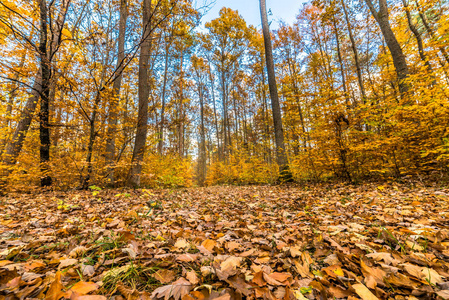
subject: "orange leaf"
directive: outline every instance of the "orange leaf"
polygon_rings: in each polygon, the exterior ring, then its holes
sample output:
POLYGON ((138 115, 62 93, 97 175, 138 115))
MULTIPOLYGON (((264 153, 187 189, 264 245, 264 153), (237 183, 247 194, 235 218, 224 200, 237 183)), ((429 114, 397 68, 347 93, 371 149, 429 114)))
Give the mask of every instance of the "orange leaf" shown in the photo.
POLYGON ((55 276, 55 280, 54 281, 50 286, 49 290, 48 290, 46 295, 45 300, 57 300, 63 297, 65 294, 63 291, 63 286, 61 280, 61 273, 62 272, 58 271, 55 276))

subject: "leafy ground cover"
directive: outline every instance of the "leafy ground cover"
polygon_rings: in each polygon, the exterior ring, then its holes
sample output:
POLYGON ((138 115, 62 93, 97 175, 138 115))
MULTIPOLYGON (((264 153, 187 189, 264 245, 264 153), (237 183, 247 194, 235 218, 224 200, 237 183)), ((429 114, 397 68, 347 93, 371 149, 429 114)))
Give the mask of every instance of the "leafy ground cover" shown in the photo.
POLYGON ((0 299, 108 299, 255 299, 449 299, 449 188, 391 184, 385 185, 366 184, 359 186, 333 185, 287 186, 214 187, 156 191, 150 190, 102 190, 93 186, 91 191, 51 192, 31 194, 11 194, 0 199, 0 299))

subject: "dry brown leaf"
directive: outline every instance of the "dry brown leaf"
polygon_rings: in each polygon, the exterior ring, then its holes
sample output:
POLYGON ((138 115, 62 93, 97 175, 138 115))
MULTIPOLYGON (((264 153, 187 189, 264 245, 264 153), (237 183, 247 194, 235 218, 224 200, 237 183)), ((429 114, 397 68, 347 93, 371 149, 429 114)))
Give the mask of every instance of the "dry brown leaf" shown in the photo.
POLYGON ((180 262, 193 262, 197 260, 198 256, 199 255, 191 254, 183 254, 176 257, 176 260, 180 262))
POLYGON ((170 299, 172 297, 176 300, 180 299, 191 291, 192 287, 191 283, 185 279, 181 277, 176 281, 173 284, 160 287, 153 291, 151 295, 152 298, 162 298, 162 297, 166 300, 170 299))
POLYGON ((26 262, 23 266, 24 270, 29 271, 27 272, 38 269, 41 269, 47 266, 46 265, 44 262, 36 260, 26 262))
POLYGON ((377 285, 383 286, 384 284, 384 279, 386 275, 386 272, 379 268, 372 268, 367 265, 362 259, 360 264, 362 269, 362 272, 366 278, 367 277, 369 276, 374 278, 376 282, 377 285))
POLYGON ((302 253, 301 248, 302 247, 296 246, 292 247, 290 247, 290 252, 291 256, 295 258, 296 257, 300 257, 302 253))
POLYGON ((266 285, 267 283, 263 278, 263 271, 258 271, 260 272, 255 273, 253 278, 252 281, 254 283, 261 287, 266 285))
POLYGON ((346 298, 354 294, 350 291, 349 290, 345 290, 340 287, 335 286, 331 286, 330 288, 329 286, 329 291, 332 296, 338 299, 342 298, 346 298))
POLYGON ((193 271, 190 271, 186 273, 186 279, 191 283, 193 284, 191 285, 195 285, 199 283, 200 282, 200 278, 199 280, 197 273, 193 271))
POLYGON ((61 281, 61 275, 62 275, 60 271, 57 271, 54 280, 51 284, 46 294, 45 299, 46 300, 57 300, 63 297, 65 293, 64 294, 63 288, 64 288, 61 281))
POLYGON ((151 275, 154 278, 163 284, 169 283, 173 281, 175 278, 176 274, 174 271, 165 269, 159 269, 158 271, 151 275))
POLYGON ((92 282, 86 282, 80 281, 70 288, 70 290, 75 292, 81 295, 85 295, 98 289, 99 287, 96 283, 92 282))
POLYGON ((209 239, 207 239, 202 242, 201 246, 208 250, 209 252, 213 252, 213 250, 217 243, 216 241, 209 239))
POLYGON ((69 299, 72 300, 106 300, 108 299, 104 296, 100 295, 85 295, 81 296, 75 296, 69 299))
POLYGON ((293 279, 291 274, 290 273, 286 273, 274 272, 275 273, 271 273, 269 276, 277 281, 278 281, 284 284, 287 284, 293 279))
POLYGON ((177 249, 182 249, 189 248, 190 246, 190 244, 184 239, 178 239, 175 244, 174 247, 179 248, 177 249))
POLYGON ((231 241, 226 243, 226 248, 231 252, 235 250, 240 248, 241 246, 242 245, 238 243, 233 241, 231 241))
POLYGON ((441 290, 443 291, 439 291, 435 293, 440 297, 445 300, 448 300, 449 298, 449 290, 441 290))
POLYGON ((269 285, 278 286, 284 285, 284 283, 280 282, 274 278, 273 278, 269 275, 265 273, 263 273, 263 278, 269 285))
POLYGON ((334 265, 322 269, 327 275, 333 278, 337 278, 339 275, 340 277, 344 276, 344 272, 343 271, 339 265, 334 265))
POLYGON ((373 259, 377 261, 379 261, 383 260, 387 265, 391 265, 395 266, 399 264, 400 263, 398 260, 394 259, 390 253, 384 252, 378 252, 374 253, 370 253, 365 256, 373 259))
POLYGON ((61 269, 63 269, 67 267, 72 266, 78 263, 78 259, 65 259, 61 261, 58 267, 59 271, 61 269))
POLYGON ((78 246, 76 247, 70 251, 69 256, 69 257, 73 258, 77 258, 82 256, 88 249, 86 247, 82 246, 78 246))
POLYGON ((378 298, 364 285, 360 283, 361 284, 356 284, 352 285, 353 290, 354 289, 358 296, 362 298, 362 300, 378 300, 378 298))
POLYGON ((233 277, 226 280, 232 287, 236 289, 239 293, 248 297, 248 296, 252 295, 253 291, 252 290, 253 287, 246 282, 242 275, 236 275, 238 276, 233 276, 233 277))
POLYGON ((220 296, 216 298, 213 299, 217 300, 231 300, 232 298, 230 294, 226 293, 226 294, 220 296))
POLYGON ((296 260, 293 260, 295 266, 297 271, 301 277, 307 277, 311 278, 315 277, 310 273, 310 268, 308 264, 306 263, 302 264, 302 263, 295 259, 296 260))
POLYGON ((441 275, 433 269, 426 268, 422 268, 421 272, 422 276, 422 277, 426 282, 430 282, 433 286, 434 285, 445 282, 441 275))

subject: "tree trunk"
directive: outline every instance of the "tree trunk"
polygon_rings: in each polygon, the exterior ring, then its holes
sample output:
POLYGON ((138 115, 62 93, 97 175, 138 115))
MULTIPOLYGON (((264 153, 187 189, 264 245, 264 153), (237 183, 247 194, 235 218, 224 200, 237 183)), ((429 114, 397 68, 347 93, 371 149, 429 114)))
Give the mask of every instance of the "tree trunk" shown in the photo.
POLYGON ((349 36, 351 43, 351 47, 354 57, 359 88, 361 93, 363 104, 366 100, 366 94, 364 86, 359 57, 355 40, 353 34, 351 25, 344 0, 341 0, 341 2, 343 9, 348 29, 349 36))
POLYGON ((227 109, 228 111, 227 104, 227 86, 225 76, 224 62, 225 58, 223 53, 222 52, 221 71, 221 79, 222 99, 223 115, 222 119, 223 133, 223 140, 222 147, 223 157, 226 161, 228 153, 228 146, 229 140, 228 142, 227 125, 227 116, 228 114, 227 109))
MULTIPOLYGON (((7 105, 5 119, 5 126, 7 127, 11 125, 12 107, 13 109, 14 102, 17 95, 17 91, 19 87, 19 83, 17 82, 13 82, 9 92, 8 102, 7 105)), ((26 51, 22 56, 20 62, 17 69, 21 70, 23 68, 26 58, 26 53, 27 55, 26 51)), ((14 74, 14 78, 16 81, 19 77, 20 71, 17 71, 15 75, 14 74)), ((6 141, 4 141, 0 147, 4 148, 3 147, 6 141)))
MULTIPOLYGON (((433 29, 430 25, 426 17, 424 12, 419 4, 419 2, 417 1, 415 1, 419 11, 419 15, 422 21, 425 28, 432 40, 436 41, 439 38, 437 38, 433 29)), ((441 44, 438 44, 438 48, 440 51, 446 62, 447 63, 449 63, 449 56, 447 52, 445 47, 441 44)))
POLYGON ((50 186, 52 182, 52 178, 49 174, 50 148, 49 112, 49 96, 50 90, 51 70, 50 61, 48 56, 47 43, 47 5, 45 0, 40 0, 39 4, 40 12, 40 41, 39 45, 40 65, 42 75, 41 82, 40 105, 39 121, 40 121, 39 131, 40 143, 40 165, 42 174, 41 177, 41 186, 50 186))
POLYGON ((385 40, 386 44, 390 51, 399 82, 399 89, 401 94, 405 94, 409 91, 409 87, 406 81, 409 74, 409 70, 407 65, 406 60, 400 45, 397 40, 395 35, 391 28, 389 21, 389 17, 388 8, 386 0, 378 0, 379 4, 379 11, 376 11, 373 4, 371 0, 365 0, 373 16, 377 22, 380 28, 385 40))
POLYGON ((106 145, 106 157, 108 168, 108 184, 112 187, 115 183, 114 169, 115 159, 115 137, 118 119, 120 92, 122 80, 122 75, 125 65, 124 61, 125 57, 124 47, 125 43, 126 26, 128 14, 127 0, 120 0, 120 12, 119 31, 118 48, 117 63, 115 71, 117 72, 117 76, 114 81, 113 85, 113 89, 109 111, 107 136, 106 145))
POLYGON ((199 159, 199 178, 198 182, 200 186, 204 185, 205 180, 206 176, 206 146, 205 135, 204 112, 204 96, 203 91, 204 89, 202 83, 199 83, 198 89, 200 104, 200 136, 199 159))
POLYGON ((213 103, 214 121, 216 133, 217 142, 218 158, 220 162, 222 158, 222 154, 220 144, 220 137, 218 123, 216 106, 215 95, 215 84, 211 68, 209 63, 208 68, 209 76, 211 87, 211 91, 213 103))
MULTIPOLYGON (((29 128, 39 100, 43 91, 42 69, 41 66, 36 75, 32 88, 30 97, 29 97, 21 114, 12 138, 7 145, 1 162, 9 168, 16 164, 17 158, 22 150, 23 144, 29 128)), ((49 52, 46 47, 47 58, 42 62, 42 53, 38 53, 41 59, 41 64, 46 61, 47 68, 51 68, 50 62, 52 58, 59 48, 61 41, 61 33, 70 2, 70 0, 64 0, 61 5, 61 12, 55 23, 55 27, 52 31, 52 36, 51 49, 49 52)), ((6 169, 0 175, 3 177, 8 176, 10 170, 6 169)), ((45 17, 47 16, 45 0, 41 0, 40 5, 45 5, 45 17)), ((47 97, 47 130, 48 128, 48 95, 47 97)), ((47 82, 49 86, 50 78, 46 78, 47 82)), ((45 25, 45 31, 47 31, 47 25, 45 25)), ((48 76, 48 70, 46 70, 46 76, 48 76)), ((5 182, 5 178, 0 180, 5 182)), ((43 28, 42 23, 40 28, 43 28)), ((51 69, 49 71, 51 76, 51 69)), ((39 38, 42 40, 42 36, 39 38)))
POLYGON ((151 46, 151 42, 150 38, 151 30, 150 14, 151 6, 151 0, 143 0, 142 35, 143 43, 142 41, 139 61, 138 82, 138 104, 139 102, 138 113, 137 126, 132 160, 132 164, 128 180, 128 184, 135 186, 140 186, 140 179, 147 135, 148 111, 148 100, 150 91, 149 88, 148 78, 149 74, 149 62, 151 46))
POLYGON ((27 132, 29 128, 36 108, 38 103, 41 91, 41 69, 39 69, 35 80, 32 88, 31 95, 28 99, 21 113, 19 121, 15 130, 12 138, 7 145, 2 161, 5 165, 12 166, 16 164, 18 155, 19 155, 23 145, 27 132))
POLYGON ((164 138, 165 116, 165 106, 166 86, 167 82, 168 64, 168 59, 169 55, 168 54, 170 47, 170 42, 166 40, 165 51, 164 75, 162 90, 161 101, 161 116, 160 123, 158 147, 158 151, 159 155, 162 155, 163 149, 164 138))
POLYGON ((412 19, 407 1, 409 0, 402 0, 402 2, 404 6, 409 27, 409 28, 412 32, 417 42, 418 48, 418 50, 420 58, 426 67, 429 73, 433 78, 432 83, 432 85, 436 85, 436 81, 434 76, 433 75, 433 70, 431 65, 425 54, 421 34, 416 27, 412 20, 412 19))
POLYGON ((337 51, 337 55, 340 69, 340 73, 342 78, 342 82, 343 90, 346 106, 349 110, 350 105, 349 102, 349 96, 346 82, 346 78, 344 70, 344 66, 342 57, 341 53, 340 42, 340 37, 339 35, 336 20, 334 15, 332 19, 333 24, 335 37, 336 41, 337 51))
POLYGON ((285 150, 282 122, 281 112, 276 83, 273 60, 271 39, 266 10, 266 0, 260 0, 260 10, 262 22, 266 61, 270 94, 272 109, 275 133, 276 148, 277 162, 279 166, 280 176, 280 180, 291 180, 291 174, 288 167, 288 163, 285 150))

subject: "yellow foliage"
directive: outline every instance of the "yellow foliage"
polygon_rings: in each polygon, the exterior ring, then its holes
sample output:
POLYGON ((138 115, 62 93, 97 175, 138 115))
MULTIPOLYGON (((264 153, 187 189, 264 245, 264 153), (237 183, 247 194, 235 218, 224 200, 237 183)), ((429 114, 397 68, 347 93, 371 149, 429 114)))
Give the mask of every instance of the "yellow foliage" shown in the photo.
POLYGON ((278 177, 278 166, 275 164, 267 164, 262 158, 252 157, 243 151, 236 154, 230 155, 228 162, 221 162, 219 161, 212 163, 208 171, 206 182, 207 185, 224 184, 235 184, 239 185, 248 184, 254 184, 273 183, 278 177))
POLYGON ((145 159, 143 167, 143 174, 141 178, 141 185, 144 186, 154 188, 167 188, 188 187, 192 186, 194 174, 192 163, 190 159, 186 158, 182 158, 175 154, 169 154, 161 156, 154 154, 150 154, 145 159))

